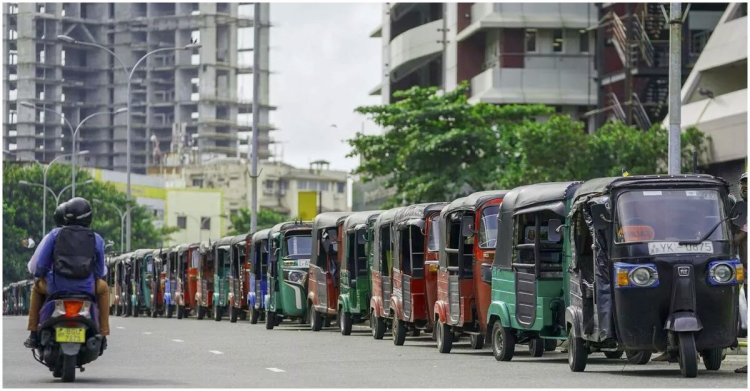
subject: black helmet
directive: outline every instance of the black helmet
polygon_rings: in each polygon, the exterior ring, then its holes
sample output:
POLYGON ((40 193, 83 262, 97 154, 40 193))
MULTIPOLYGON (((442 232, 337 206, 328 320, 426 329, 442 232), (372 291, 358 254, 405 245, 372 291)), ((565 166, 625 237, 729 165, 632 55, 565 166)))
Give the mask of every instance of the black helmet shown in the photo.
POLYGON ((64 202, 60 204, 59 204, 56 209, 54 213, 54 221, 56 226, 60 227, 66 225, 65 212, 66 203, 64 202))
POLYGON ((90 204, 86 199, 79 197, 75 197, 65 203, 65 219, 67 225, 77 225, 89 227, 92 221, 92 209, 90 204))

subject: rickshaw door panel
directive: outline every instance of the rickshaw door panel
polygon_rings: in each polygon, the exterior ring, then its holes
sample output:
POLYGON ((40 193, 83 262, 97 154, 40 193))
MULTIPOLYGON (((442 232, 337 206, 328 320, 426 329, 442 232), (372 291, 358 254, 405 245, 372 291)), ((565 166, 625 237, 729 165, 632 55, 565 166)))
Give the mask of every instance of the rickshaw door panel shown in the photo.
POLYGON ((534 323, 536 315, 536 281, 535 274, 522 272, 517 270, 515 273, 516 299, 516 319, 521 326, 525 328, 530 328, 534 323))

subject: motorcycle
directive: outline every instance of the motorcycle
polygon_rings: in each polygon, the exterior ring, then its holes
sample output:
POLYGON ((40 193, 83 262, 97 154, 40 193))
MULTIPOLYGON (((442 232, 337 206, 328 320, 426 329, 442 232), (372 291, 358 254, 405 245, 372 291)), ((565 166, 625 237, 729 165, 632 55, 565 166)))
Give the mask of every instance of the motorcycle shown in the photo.
POLYGON ((86 369, 82 366, 97 359, 102 353, 103 336, 99 333, 97 308, 92 296, 84 294, 63 294, 51 296, 45 303, 40 312, 39 342, 37 347, 32 350, 32 354, 37 361, 46 366, 52 371, 54 377, 61 378, 63 382, 75 382, 76 367, 82 372, 86 369))

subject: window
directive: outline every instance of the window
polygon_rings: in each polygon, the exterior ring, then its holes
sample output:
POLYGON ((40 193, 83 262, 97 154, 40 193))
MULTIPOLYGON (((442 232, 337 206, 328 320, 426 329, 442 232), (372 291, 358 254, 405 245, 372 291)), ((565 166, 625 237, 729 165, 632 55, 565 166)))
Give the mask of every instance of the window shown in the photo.
POLYGON ((553 29, 553 37, 552 46, 553 52, 558 53, 564 52, 563 51, 563 30, 559 29, 555 29, 554 31, 553 29))
POLYGON ((489 206, 482 211, 479 230, 479 247, 485 249, 493 249, 496 247, 499 206, 489 206))
POLYGON ((201 230, 210 230, 211 228, 211 218, 209 217, 202 217, 201 220, 201 230))
POLYGON ((17 38, 17 31, 14 29, 9 29, 8 35, 8 39, 12 40, 16 40, 17 38))
POLYGON ((589 51, 589 36, 586 30, 579 30, 579 52, 582 53, 588 53, 589 51))
POLYGON ((17 50, 10 50, 9 53, 9 64, 12 65, 16 65, 17 63, 17 50))
POLYGON ((187 217, 185 216, 178 216, 177 219, 177 227, 181 229, 186 229, 187 225, 187 217))
POLYGON ((274 185, 274 181, 272 180, 265 180, 264 183, 263 189, 265 194, 273 194, 275 186, 274 185))
POLYGON ((337 182, 337 192, 340 193, 345 193, 346 189, 346 182, 337 182))
POLYGON ((230 216, 234 216, 238 214, 238 209, 230 209, 230 216))
POLYGON ((430 219, 428 246, 428 251, 437 251, 439 248, 439 214, 430 219))
POLYGON ((525 44, 526 52, 535 52, 537 51, 536 46, 537 34, 537 30, 535 29, 527 29, 525 33, 525 44))
POLYGON ((9 122, 10 124, 14 124, 17 123, 17 112, 14 110, 9 110, 9 122))
POLYGON ((202 187, 203 185, 203 179, 201 178, 193 178, 192 181, 192 186, 195 187, 202 187))
POLYGON ((8 8, 8 13, 11 14, 17 14, 18 12, 18 6, 15 4, 10 4, 8 8))

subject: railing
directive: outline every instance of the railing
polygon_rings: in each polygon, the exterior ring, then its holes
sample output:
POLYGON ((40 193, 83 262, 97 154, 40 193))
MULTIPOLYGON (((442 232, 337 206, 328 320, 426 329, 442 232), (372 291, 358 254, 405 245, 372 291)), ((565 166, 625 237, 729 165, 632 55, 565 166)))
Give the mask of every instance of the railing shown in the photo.
MULTIPOLYGON (((636 65, 638 60, 632 50, 633 47, 627 39, 627 30, 621 18, 615 12, 610 12, 612 23, 611 31, 613 36, 613 44, 623 64, 627 64, 628 56, 630 56, 631 66, 636 65)), ((654 64, 655 49, 638 15, 633 14, 629 24, 634 30, 635 43, 640 51, 641 57, 651 68, 654 64)))
POLYGON ((631 106, 634 110, 636 123, 643 130, 648 130, 652 124, 647 112, 641 102, 637 94, 633 93, 631 101, 631 106))
POLYGON ((651 67, 653 66, 655 49, 653 45, 639 17, 634 14, 633 16, 632 25, 635 29, 635 33, 641 53, 645 62, 651 67))
POLYGON ((614 114, 617 119, 624 122, 626 119, 626 115, 622 106, 617 97, 615 93, 610 92, 607 96, 608 96, 611 108, 614 114))
POLYGON ((627 43, 627 36, 626 29, 622 21, 616 13, 612 12, 609 14, 611 15, 612 25, 611 30, 613 37, 613 44, 623 64, 627 64, 627 50, 629 50, 627 43))

